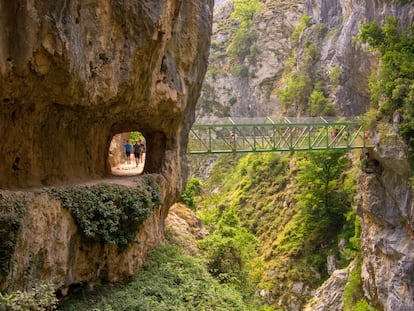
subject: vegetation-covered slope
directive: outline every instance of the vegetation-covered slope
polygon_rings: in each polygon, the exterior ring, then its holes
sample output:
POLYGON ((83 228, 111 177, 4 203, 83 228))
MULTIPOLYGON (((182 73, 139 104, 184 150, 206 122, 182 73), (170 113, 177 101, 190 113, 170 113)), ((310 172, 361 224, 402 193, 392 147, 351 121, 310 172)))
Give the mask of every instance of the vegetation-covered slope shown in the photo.
MULTIPOLYGON (((256 247, 258 258, 237 257, 238 262, 242 262, 241 270, 248 268, 249 278, 244 277, 243 282, 252 282, 256 292, 260 292, 268 303, 287 307, 291 304, 302 306, 312 293, 328 276, 328 256, 334 264, 330 269, 345 267, 358 252, 359 227, 356 223, 354 200, 356 193, 356 174, 359 166, 352 165, 352 157, 342 152, 310 152, 288 155, 270 154, 260 155, 256 154, 239 157, 230 156, 221 158, 211 173, 211 178, 206 182, 198 203, 198 210, 207 227, 213 233, 220 229, 216 225, 233 213, 257 240, 256 247)), ((240 247, 246 251, 249 244, 245 240, 240 247)), ((222 257, 230 260, 228 254, 221 252, 222 257)), ((217 263, 217 258, 209 259, 217 263)), ((234 279, 230 283, 238 283, 234 279)))

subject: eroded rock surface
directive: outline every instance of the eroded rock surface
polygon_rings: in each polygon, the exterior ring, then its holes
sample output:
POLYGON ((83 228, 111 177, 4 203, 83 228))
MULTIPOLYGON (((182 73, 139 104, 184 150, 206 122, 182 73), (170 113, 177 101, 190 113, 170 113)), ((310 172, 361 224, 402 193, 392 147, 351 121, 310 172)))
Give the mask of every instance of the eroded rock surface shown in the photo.
POLYGON ((361 218, 362 232, 361 239, 363 258, 362 274, 364 293, 371 303, 378 308, 386 310, 399 310, 406 311, 414 309, 414 280, 413 276, 414 268, 414 207, 411 190, 408 181, 409 168, 405 156, 406 152, 402 143, 398 144, 398 137, 394 135, 393 142, 385 143, 369 153, 369 158, 377 164, 375 170, 368 170, 360 178, 361 196, 361 205, 359 211, 361 218))
MULTIPOLYGON (((12 196, 25 188, 29 199, 18 235, 10 272, 1 276, 1 289, 22 288, 25 274, 51 281, 58 286, 68 286, 74 283, 92 282, 101 280, 118 281, 135 273, 144 259, 147 249, 162 239, 165 218, 169 208, 185 185, 187 174, 186 156, 188 133, 194 120, 194 109, 206 69, 211 31, 213 0, 207 0, 77 1, 12 1, 0 0, 0 134, 0 187, 12 196), (109 147, 114 134, 139 130, 146 137, 147 155, 144 172, 160 175, 163 204, 152 213, 136 236, 140 243, 133 244, 124 252, 119 252, 116 246, 98 244, 85 246, 71 215, 42 191, 40 187, 79 183, 110 176, 109 147)), ((7 212, 0 207, 0 216, 8 217, 7 212)))
POLYGON ((187 1, 171 0, 149 1, 46 1, 0 1, 1 17, 0 54, 0 131, 2 138, 0 145, 0 187, 7 188, 47 185, 104 176, 110 173, 108 154, 110 142, 114 134, 136 130, 143 133, 147 141, 148 153, 152 155, 147 161, 145 171, 160 173, 172 178, 171 183, 175 189, 182 187, 186 170, 183 159, 185 155, 188 132, 193 120, 193 109, 198 97, 207 62, 211 21, 212 0, 187 1))

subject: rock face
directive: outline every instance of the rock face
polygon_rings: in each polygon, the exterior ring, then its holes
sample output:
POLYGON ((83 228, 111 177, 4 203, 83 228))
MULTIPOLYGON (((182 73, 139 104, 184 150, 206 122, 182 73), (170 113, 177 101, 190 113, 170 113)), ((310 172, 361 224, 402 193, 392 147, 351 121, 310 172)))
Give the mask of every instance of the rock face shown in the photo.
POLYGON ((385 310, 414 310, 414 304, 414 223, 414 206, 412 193, 408 180, 409 168, 405 157, 406 151, 402 143, 398 144, 396 133, 394 133, 394 138, 384 143, 384 136, 380 146, 369 153, 370 161, 376 162, 376 170, 369 169, 360 178, 361 202, 359 211, 362 221, 362 234, 361 239, 363 255, 362 277, 365 295, 373 305, 385 310))
MULTIPOLYGON (((257 34, 251 46, 257 45, 258 49, 254 60, 246 58, 243 64, 248 70, 248 74, 241 77, 235 76, 232 72, 227 50, 231 37, 231 26, 235 24, 229 18, 233 8, 230 0, 215 11, 210 65, 199 103, 197 117, 226 116, 248 117, 261 116, 280 113, 280 102, 273 90, 283 87, 282 77, 286 61, 292 56, 296 67, 305 61, 304 51, 308 44, 315 44, 317 57, 310 72, 319 74, 313 83, 322 82, 340 116, 354 116, 364 113, 370 106, 368 78, 378 67, 378 56, 369 52, 364 45, 354 39, 363 23, 376 21, 383 24, 386 16, 394 16, 405 26, 414 24, 414 7, 411 1, 405 1, 406 5, 396 5, 397 1, 375 0, 362 1, 346 0, 315 0, 293 1, 267 0, 250 27, 250 32, 257 34), (305 14, 311 17, 311 22, 303 31, 296 48, 291 40, 292 32, 305 14), (335 69, 339 74, 335 84, 332 80, 335 69)), ((369 302, 381 310, 413 310, 413 265, 414 259, 413 210, 412 195, 407 180, 409 171, 404 148, 400 145, 395 146, 399 134, 393 132, 391 141, 385 137, 377 137, 378 149, 370 151, 374 166, 369 168, 361 177, 361 205, 359 210, 363 225, 362 244, 364 260, 363 270, 364 290, 369 302), (393 147, 384 148, 388 144, 393 147)), ((320 292, 312 305, 319 310, 341 309, 340 300, 344 283, 341 278, 341 286, 335 287, 335 291, 320 292), (328 300, 336 298, 334 307, 328 300)))
MULTIPOLYGON (((194 120, 194 110, 206 69, 211 31, 213 0, 109 1, 6 1, 0 0, 0 131, 2 138, 0 144, 0 188, 17 193, 17 189, 77 183, 110 175, 109 150, 113 136, 124 132, 139 131, 146 137, 147 155, 144 172, 160 176, 163 204, 152 213, 136 236, 141 243, 130 246, 126 253, 118 253, 116 246, 89 245, 85 247, 70 214, 40 190, 28 190, 31 204, 27 205, 13 258, 15 268, 8 277, 1 278, 1 288, 17 288, 23 285, 17 281, 25 273, 52 281, 57 285, 68 286, 73 283, 101 280, 118 281, 134 273, 142 262, 148 248, 160 242, 164 228, 163 222, 169 208, 185 185, 187 174, 186 156, 188 133, 194 120)), ((0 205, 0 217, 5 212, 0 205)))
POLYGON ((339 311, 343 310, 342 298, 343 298, 342 294, 347 283, 349 275, 348 269, 340 269, 342 270, 337 270, 332 273, 329 279, 320 286, 315 294, 313 299, 304 307, 303 311, 321 311, 325 310, 334 311, 339 311))
MULTIPOLYGON (((61 206, 61 202, 52 197, 45 191, 28 192, 10 191, 1 191, 1 198, 6 198, 20 196, 27 202, 25 206, 26 210, 23 217, 12 259, 9 265, 10 269, 9 273, 0 272, 0 289, 9 291, 29 288, 32 280, 41 280, 50 282, 64 292, 71 286, 75 284, 91 284, 105 282, 119 282, 134 274, 142 264, 149 248, 159 244, 163 237, 163 221, 164 207, 158 206, 145 221, 135 236, 136 243, 131 243, 126 249, 122 250, 116 245, 104 244, 94 240, 86 239, 69 211, 61 206)), ((2 221, 4 215, 2 210, 0 217, 2 221)), ((6 258, 2 258, 3 265, 6 258)))
POLYGON ((297 67, 307 61, 304 51, 310 43, 315 46, 315 62, 311 67, 312 84, 321 83, 326 86, 325 91, 337 109, 337 115, 354 116, 366 112, 369 105, 369 92, 368 79, 372 71, 378 64, 378 57, 367 52, 354 38, 358 33, 362 23, 375 21, 383 22, 386 15, 395 15, 404 26, 414 22, 412 5, 399 6, 384 0, 356 1, 350 0, 317 0, 295 1, 266 0, 261 10, 255 17, 249 30, 252 36, 249 53, 243 64, 247 73, 242 76, 234 74, 227 52, 231 39, 233 22, 229 17, 233 9, 232 1, 228 1, 215 11, 215 22, 213 28, 212 45, 209 68, 199 102, 197 117, 225 116, 245 117, 266 116, 280 113, 280 100, 274 91, 283 87, 283 75, 288 60, 297 67), (293 43, 292 34, 304 14, 311 17, 311 22, 305 30, 296 47, 293 43), (333 78, 335 71, 339 74, 335 82, 333 78))
POLYGON ((0 70, 0 131, 2 138, 0 145, 0 188, 7 188, 40 186, 105 176, 110 173, 108 158, 109 145, 113 136, 120 132, 139 131, 146 137, 149 157, 146 164, 145 172, 161 173, 174 179, 171 183, 175 189, 180 189, 185 179, 186 169, 184 162, 188 132, 193 120, 193 109, 199 94, 208 56, 212 4, 212 0, 187 1, 171 0, 149 1, 106 1, 52 1, 40 3, 24 1, 1 1, 0 70))

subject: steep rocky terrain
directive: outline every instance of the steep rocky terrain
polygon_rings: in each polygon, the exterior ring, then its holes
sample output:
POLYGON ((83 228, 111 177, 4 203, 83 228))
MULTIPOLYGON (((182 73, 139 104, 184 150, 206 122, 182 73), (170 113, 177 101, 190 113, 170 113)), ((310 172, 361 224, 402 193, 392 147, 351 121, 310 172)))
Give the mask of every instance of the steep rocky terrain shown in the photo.
MULTIPOLYGON (((197 110, 197 117, 255 116, 287 113, 298 116, 308 113, 308 107, 286 107, 279 96, 279 91, 285 88, 290 73, 296 70, 299 75, 305 73, 310 80, 310 90, 305 90, 305 105, 309 105, 309 98, 313 90, 322 89, 328 101, 334 104, 336 116, 355 116, 365 113, 370 107, 369 76, 379 68, 379 55, 367 49, 365 45, 355 39, 363 23, 375 21, 382 25, 386 16, 395 16, 403 27, 414 24, 414 8, 411 1, 395 1, 375 0, 369 1, 329 0, 286 1, 268 0, 253 20, 249 32, 255 34, 242 64, 245 70, 243 75, 235 71, 228 55, 235 22, 231 17, 233 6, 232 0, 216 9, 210 63, 197 110), (310 16, 309 22, 303 23, 301 19, 303 15, 310 16)), ((362 230, 361 240, 363 260, 361 277, 365 296, 371 305, 381 310, 413 310, 413 291, 412 265, 414 261, 412 220, 413 214, 412 191, 408 183, 409 171, 406 146, 399 140, 398 123, 384 131, 374 133, 376 147, 369 151, 370 168, 360 173, 360 199, 358 213, 361 218, 362 230)), ((342 293, 346 284, 347 270, 334 273, 329 281, 318 291, 316 299, 308 306, 308 310, 340 310, 342 293)), ((297 306, 292 304, 289 309, 296 310, 297 306)))
MULTIPOLYGON (((0 189, 0 198, 1 258, 0 288, 5 289, 23 288, 28 279, 24 275, 53 282, 57 287, 98 280, 118 281, 135 272, 142 262, 148 248, 161 241, 164 229, 163 221, 171 204, 175 200, 185 184, 187 171, 185 156, 189 130, 194 119, 194 108, 206 69, 211 29, 213 0, 187 1, 174 0, 150 1, 19 1, 0 1, 0 132, 2 136, 0 144, 0 189), (140 243, 132 243, 122 252, 108 236, 90 241, 91 230, 102 230, 99 216, 90 224, 81 212, 74 223, 75 213, 62 208, 64 199, 57 200, 46 190, 39 187, 72 184, 110 176, 109 147, 114 134, 139 130, 146 138, 148 156, 143 172, 152 173, 158 184, 158 193, 160 200, 135 236, 140 243), (86 219, 83 235, 79 224, 86 219)), ((120 183, 127 187, 120 190, 116 187, 94 205, 103 209, 112 205, 110 197, 135 191, 136 183, 114 180, 109 183, 120 183)), ((144 191, 139 205, 128 203, 132 208, 152 201, 144 191)))

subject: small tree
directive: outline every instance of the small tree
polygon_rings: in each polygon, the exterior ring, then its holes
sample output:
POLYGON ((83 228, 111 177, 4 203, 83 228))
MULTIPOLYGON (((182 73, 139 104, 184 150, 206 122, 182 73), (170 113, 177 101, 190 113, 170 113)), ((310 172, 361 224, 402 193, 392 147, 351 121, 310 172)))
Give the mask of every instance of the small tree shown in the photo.
POLYGON ((248 230, 240 225, 240 221, 233 208, 227 208, 223 213, 217 225, 216 229, 211 235, 200 241, 200 247, 204 252, 207 262, 208 269, 210 273, 224 283, 228 283, 233 285, 240 289, 245 288, 246 284, 250 283, 248 280, 250 262, 256 255, 255 247, 256 239, 254 235, 248 232, 248 230))

